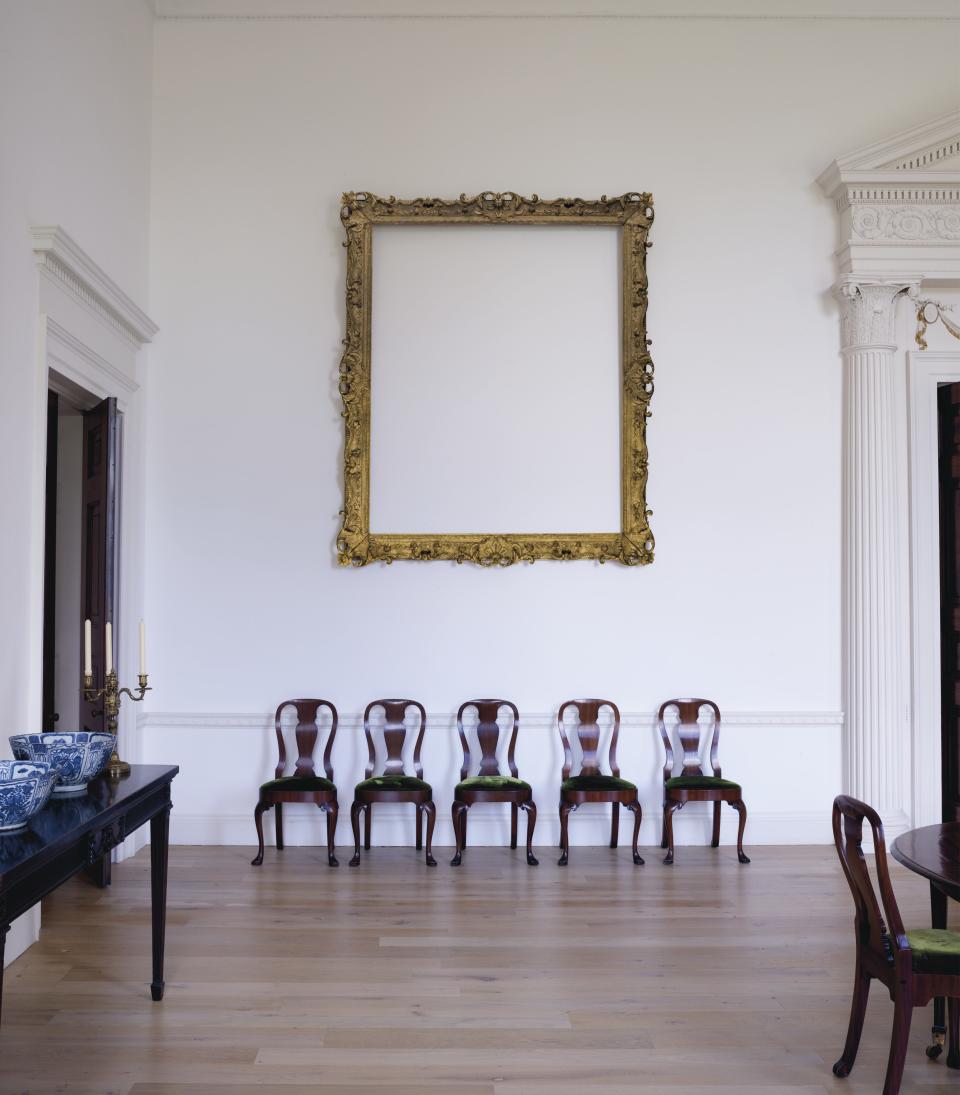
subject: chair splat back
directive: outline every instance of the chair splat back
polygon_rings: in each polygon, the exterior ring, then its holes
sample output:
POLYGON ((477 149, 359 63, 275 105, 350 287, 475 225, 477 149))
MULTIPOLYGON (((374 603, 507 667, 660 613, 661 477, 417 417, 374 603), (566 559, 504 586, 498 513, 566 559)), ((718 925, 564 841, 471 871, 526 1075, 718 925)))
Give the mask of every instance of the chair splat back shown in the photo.
POLYGON ((604 706, 611 708, 613 716, 613 725, 608 754, 611 774, 618 778, 620 774, 616 753, 620 722, 620 714, 617 705, 612 701, 601 699, 581 699, 567 701, 560 707, 558 715, 558 728, 564 751, 564 764, 561 777, 565 781, 570 777, 572 765, 572 751, 564 723, 564 714, 570 706, 576 709, 578 721, 575 731, 581 751, 580 775, 595 775, 601 772, 598 753, 600 736, 599 713, 604 706))
POLYGON ((504 699, 476 699, 464 702, 457 712, 457 725, 463 753, 460 780, 467 779, 471 761, 470 749, 463 722, 463 715, 467 709, 472 707, 477 711, 478 722, 476 730, 480 756, 479 776, 494 776, 500 774, 500 765, 497 758, 497 751, 501 730, 498 719, 501 708, 509 708, 513 717, 512 731, 508 746, 507 762, 511 775, 516 779, 518 771, 515 761, 515 748, 519 725, 519 713, 516 705, 504 699))
POLYGON ((681 775, 700 775, 721 777, 721 769, 718 760, 718 746, 721 722, 721 715, 717 704, 710 700, 698 698, 666 700, 658 710, 658 726, 665 748, 664 780, 670 779, 674 774, 675 761, 673 743, 665 719, 666 712, 672 707, 677 711, 678 719, 677 733, 683 754, 681 775), (713 713, 713 724, 710 748, 710 764, 712 771, 708 773, 700 758, 701 729, 699 722, 700 710, 705 707, 710 708, 713 713))
POLYGON ((366 779, 373 777, 376 764, 376 752, 370 720, 371 712, 379 706, 384 711, 384 724, 383 728, 386 756, 381 774, 386 775, 404 774, 403 751, 408 730, 405 720, 407 710, 413 706, 420 714, 419 730, 414 749, 413 762, 417 778, 422 779, 421 749, 426 723, 426 713, 422 704, 412 699, 378 699, 368 704, 364 713, 364 728, 368 749, 368 763, 366 769, 366 779))
POLYGON ((317 721, 320 709, 324 707, 329 710, 331 717, 330 731, 323 754, 323 765, 326 778, 333 781, 331 753, 337 730, 338 714, 334 705, 329 701, 321 699, 291 699, 280 702, 275 715, 275 727, 278 744, 278 762, 275 772, 275 778, 280 779, 285 773, 287 758, 281 720, 284 709, 292 705, 297 711, 297 724, 295 734, 298 754, 294 776, 316 776, 313 757, 316 748, 319 732, 317 721))
POLYGON ((882 962, 895 962, 898 958, 910 963, 910 948, 890 880, 882 822, 876 812, 868 805, 849 796, 840 795, 833 802, 833 829, 835 843, 843 871, 851 890, 856 908, 856 929, 859 943, 868 949, 882 962), (877 875, 883 912, 878 902, 862 849, 863 825, 864 819, 870 825, 873 837, 877 875))

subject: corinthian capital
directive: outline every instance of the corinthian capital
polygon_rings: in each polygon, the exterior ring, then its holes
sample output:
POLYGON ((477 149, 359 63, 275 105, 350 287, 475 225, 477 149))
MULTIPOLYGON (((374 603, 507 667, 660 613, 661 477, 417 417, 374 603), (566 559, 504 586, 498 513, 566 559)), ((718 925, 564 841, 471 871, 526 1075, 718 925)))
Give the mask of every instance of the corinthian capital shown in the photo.
POLYGON ((836 286, 841 303, 842 344, 844 349, 869 346, 895 349, 895 331, 896 301, 903 294, 916 299, 921 278, 846 275, 836 286))

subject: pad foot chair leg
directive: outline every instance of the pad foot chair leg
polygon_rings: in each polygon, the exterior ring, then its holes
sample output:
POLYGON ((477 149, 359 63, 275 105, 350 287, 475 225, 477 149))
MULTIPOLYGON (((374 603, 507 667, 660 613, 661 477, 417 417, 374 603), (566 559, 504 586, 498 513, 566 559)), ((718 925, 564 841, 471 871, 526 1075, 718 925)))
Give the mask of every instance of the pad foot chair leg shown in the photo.
POLYGON ((537 810, 534 802, 532 801, 521 804, 520 809, 527 811, 527 827, 526 850, 526 857, 528 865, 533 866, 539 865, 539 862, 532 852, 532 842, 537 816, 537 810))
POLYGON ((644 865, 644 861, 638 850, 638 842, 642 818, 642 810, 639 802, 637 799, 635 802, 627 804, 627 808, 633 812, 634 816, 634 826, 632 838, 632 849, 633 861, 635 865, 644 865))
POLYGON ((672 865, 674 861, 673 815, 678 807, 678 803, 670 802, 664 808, 664 818, 663 818, 666 841, 667 853, 663 860, 664 864, 668 865, 672 865))
POLYGON ((361 853, 360 844, 360 814, 364 808, 362 803, 355 801, 351 807, 351 822, 354 838, 355 849, 354 854, 349 862, 349 866, 354 867, 359 866, 361 853))
POLYGON ((258 853, 250 864, 257 866, 262 864, 265 849, 264 842, 262 819, 263 814, 266 808, 263 804, 258 802, 255 808, 254 818, 258 839, 258 853))
POLYGON ((906 1056, 913 1009, 911 1000, 902 993, 895 1001, 893 1027, 886 1075, 882 1095, 899 1095, 906 1056))
POLYGON ((747 817, 747 810, 745 804, 741 801, 731 803, 731 806, 739 813, 739 819, 737 843, 737 853, 740 864, 750 864, 750 859, 745 854, 743 850, 743 838, 747 817))
POLYGON ((335 854, 335 838, 338 815, 338 804, 335 802, 326 804, 323 808, 326 813, 327 819, 327 838, 328 866, 338 868, 339 864, 335 854))
POLYGON ((568 820, 571 809, 571 804, 567 803, 562 803, 559 808, 560 824, 561 855, 558 861, 558 865, 565 867, 568 863, 569 844, 568 837, 568 820))
POLYGON ((847 1037, 841 1057, 833 1066, 833 1073, 840 1078, 846 1078, 853 1069, 859 1046, 868 1000, 870 985, 870 978, 864 975, 858 966, 856 972, 847 1037))
POLYGON ((461 865, 462 859, 462 831, 463 821, 468 807, 464 802, 458 801, 454 801, 452 808, 452 820, 456 846, 455 854, 451 861, 451 866, 457 866, 461 865))
POLYGON ((425 813, 427 818, 426 839, 426 865, 433 867, 437 867, 437 862, 432 853, 432 841, 436 818, 436 808, 434 803, 431 801, 423 804, 422 808, 425 813))

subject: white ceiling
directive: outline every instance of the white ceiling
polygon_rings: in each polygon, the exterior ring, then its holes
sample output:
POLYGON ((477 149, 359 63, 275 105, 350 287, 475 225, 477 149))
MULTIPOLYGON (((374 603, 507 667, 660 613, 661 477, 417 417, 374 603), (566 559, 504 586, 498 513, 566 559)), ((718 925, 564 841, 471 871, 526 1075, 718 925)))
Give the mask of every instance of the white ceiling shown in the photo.
POLYGON ((713 18, 800 18, 809 19, 870 18, 910 19, 927 18, 960 19, 960 0, 782 0, 150 0, 157 17, 185 19, 241 18, 504 17, 528 17, 713 18))

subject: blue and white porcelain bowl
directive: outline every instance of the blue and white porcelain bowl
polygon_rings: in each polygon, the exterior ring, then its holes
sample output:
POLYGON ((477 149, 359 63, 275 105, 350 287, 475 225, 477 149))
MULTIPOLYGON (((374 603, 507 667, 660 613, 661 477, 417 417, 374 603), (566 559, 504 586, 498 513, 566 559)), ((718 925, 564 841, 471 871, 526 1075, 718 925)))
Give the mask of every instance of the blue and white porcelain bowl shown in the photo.
POLYGON ((0 760, 0 834, 12 832, 25 828, 27 821, 44 807, 49 799, 58 774, 56 769, 48 763, 35 763, 18 760, 0 760))
POLYGON ((101 732, 78 731, 29 734, 10 737, 9 742, 14 754, 18 759, 50 764, 59 772, 53 791, 53 795, 68 794, 84 791, 88 782, 97 776, 106 768, 117 741, 117 735, 101 732))

